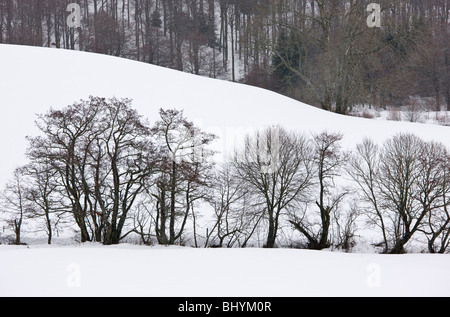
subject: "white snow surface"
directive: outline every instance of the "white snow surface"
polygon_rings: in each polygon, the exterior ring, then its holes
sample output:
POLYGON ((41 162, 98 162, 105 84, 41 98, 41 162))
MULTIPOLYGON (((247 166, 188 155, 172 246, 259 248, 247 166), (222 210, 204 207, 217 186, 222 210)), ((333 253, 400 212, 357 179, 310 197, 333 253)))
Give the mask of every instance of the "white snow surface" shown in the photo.
POLYGON ((82 246, 52 246, 10 247, 0 246, 0 296, 53 297, 71 297, 84 296, 107 297, 256 297, 376 297, 381 296, 400 297, 446 297, 450 295, 450 256, 427 255, 421 254, 395 256, 367 254, 350 254, 284 249, 198 249, 175 247, 142 247, 127 245, 112 247, 86 245, 82 246))
MULTIPOLYGON (((199 249, 171 247, 143 247, 128 245, 106 247, 95 244, 84 245, 46 246, 0 246, 0 296, 271 296, 450 296, 450 255, 415 254, 392 256, 363 253, 351 254, 324 251, 320 252, 288 249, 199 249)), ((38 134, 34 123, 37 114, 45 113, 51 108, 58 109, 90 96, 132 98, 134 108, 151 122, 156 121, 159 108, 184 109, 185 115, 206 131, 217 133, 221 140, 216 146, 224 152, 233 148, 234 142, 253 129, 276 125, 306 133, 327 131, 344 133, 343 145, 350 149, 367 136, 380 143, 400 132, 411 132, 426 140, 440 141, 450 147, 449 128, 435 125, 375 120, 343 116, 324 111, 263 89, 196 76, 143 63, 102 55, 53 49, 0 45, 0 104, 3 112, 0 118, 0 187, 10 178, 14 169, 25 162, 26 136, 38 134)))

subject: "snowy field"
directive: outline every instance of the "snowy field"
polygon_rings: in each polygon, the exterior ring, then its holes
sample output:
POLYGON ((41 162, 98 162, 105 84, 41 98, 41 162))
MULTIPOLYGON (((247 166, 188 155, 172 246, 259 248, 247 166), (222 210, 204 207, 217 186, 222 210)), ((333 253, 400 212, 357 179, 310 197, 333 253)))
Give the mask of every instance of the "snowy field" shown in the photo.
POLYGON ((355 109, 350 114, 354 116, 379 120, 402 121, 434 125, 439 125, 449 127, 450 125, 450 111, 446 111, 442 110, 438 112, 430 110, 431 106, 424 107, 420 108, 420 104, 424 101, 417 98, 412 100, 418 106, 407 106, 398 108, 382 109, 378 109, 366 107, 359 107, 355 109))
MULTIPOLYGON (((125 246, 107 247, 96 245, 51 246, 32 245, 27 247, 0 246, 0 296, 268 296, 450 296, 450 256, 418 254, 390 256, 365 253, 355 254, 304 251, 288 249, 241 249, 231 250, 125 246)), ((45 113, 51 108, 60 108, 91 96, 131 98, 136 110, 151 121, 155 120, 160 108, 184 109, 185 115, 206 131, 213 132, 222 137, 216 147, 225 156, 233 147, 235 142, 252 129, 278 124, 286 128, 304 132, 340 132, 344 134, 343 145, 350 149, 367 136, 380 143, 400 132, 412 132, 424 139, 439 141, 450 147, 449 128, 442 126, 347 117, 323 111, 265 90, 223 81, 209 79, 137 62, 100 55, 51 49, 0 45, 0 104, 3 112, 0 118, 0 146, 3 150, 0 160, 0 187, 4 185, 14 169, 25 162, 26 136, 38 134, 34 124, 37 114, 45 113)))
POLYGON ((365 254, 351 254, 281 249, 196 249, 176 247, 142 247, 126 245, 107 247, 89 246, 52 246, 11 247, 0 246, 0 296, 39 296, 74 297, 78 296, 113 297, 293 297, 337 296, 366 297, 390 296, 395 297, 446 297, 450 295, 450 256, 425 255, 421 254, 396 256, 365 254))

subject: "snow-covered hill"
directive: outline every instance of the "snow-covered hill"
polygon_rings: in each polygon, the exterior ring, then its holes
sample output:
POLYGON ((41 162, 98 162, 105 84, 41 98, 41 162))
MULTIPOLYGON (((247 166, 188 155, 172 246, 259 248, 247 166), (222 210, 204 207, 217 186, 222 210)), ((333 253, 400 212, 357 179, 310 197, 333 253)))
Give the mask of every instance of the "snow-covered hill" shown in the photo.
POLYGON ((381 121, 337 115, 307 105, 269 91, 240 84, 206 78, 133 61, 102 55, 53 49, 5 45, 0 45, 0 103, 2 111, 0 118, 0 146, 2 150, 0 176, 1 186, 10 177, 13 169, 25 161, 24 153, 27 146, 25 136, 37 134, 34 124, 37 114, 48 112, 50 107, 61 108, 81 99, 87 99, 90 95, 106 97, 130 98, 134 100, 134 107, 145 117, 151 121, 155 120, 160 108, 171 108, 184 109, 186 116, 204 129, 215 133, 221 138, 217 146, 226 156, 226 151, 231 150, 235 141, 240 140, 246 131, 271 125, 280 124, 286 128, 306 132, 312 131, 320 132, 326 129, 332 132, 341 132, 345 135, 344 144, 351 148, 366 136, 381 141, 401 131, 414 133, 427 140, 441 141, 450 146, 450 131, 448 127, 399 122, 381 121))
MULTIPOLYGON (((83 246, 40 246, 22 247, 0 246, 0 296, 213 296, 450 296, 450 256, 421 255, 390 256, 371 254, 351 254, 289 250, 236 249, 226 250, 157 247, 153 248, 124 245, 113 247, 87 245, 83 246)), ((321 110, 268 91, 239 84, 205 78, 137 62, 100 55, 52 49, 0 45, 0 146, 2 153, 0 160, 0 185, 3 186, 15 167, 25 162, 26 136, 38 133, 34 123, 37 114, 44 113, 51 108, 61 108, 80 99, 87 99, 90 95, 133 99, 135 108, 151 121, 155 120, 160 108, 184 109, 186 116, 204 129, 221 136, 221 143, 215 144, 225 154, 246 131, 276 124, 302 132, 320 132, 324 130, 344 133, 344 146, 352 148, 366 136, 380 142, 400 132, 412 132, 426 140, 436 140, 450 146, 449 128, 441 126, 365 119, 338 115, 321 110)))

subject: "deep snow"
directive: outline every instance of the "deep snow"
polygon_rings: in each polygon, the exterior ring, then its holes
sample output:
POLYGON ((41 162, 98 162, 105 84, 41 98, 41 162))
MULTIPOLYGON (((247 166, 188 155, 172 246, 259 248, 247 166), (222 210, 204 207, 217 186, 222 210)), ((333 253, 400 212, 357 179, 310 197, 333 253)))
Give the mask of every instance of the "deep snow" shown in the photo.
POLYGON ((379 296, 406 296, 445 297, 450 295, 450 256, 428 255, 420 254, 396 256, 365 254, 351 254, 283 249, 196 249, 176 247, 142 247, 126 245, 107 247, 95 245, 79 246, 52 246, 10 247, 0 246, 0 296, 65 296, 128 297, 280 297, 350 296, 354 297, 379 296))

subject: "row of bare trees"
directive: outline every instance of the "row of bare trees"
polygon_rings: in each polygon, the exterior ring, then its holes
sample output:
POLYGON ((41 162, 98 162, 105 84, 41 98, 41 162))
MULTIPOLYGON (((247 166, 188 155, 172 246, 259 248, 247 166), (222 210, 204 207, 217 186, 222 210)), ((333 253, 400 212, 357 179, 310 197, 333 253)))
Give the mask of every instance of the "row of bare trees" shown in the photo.
POLYGON ((2 194, 0 214, 14 234, 13 243, 20 245, 24 222, 32 230, 45 230, 50 244, 55 233, 74 227, 81 242, 95 241, 108 245, 119 243, 128 237, 137 237, 144 244, 156 243, 164 245, 189 244, 197 247, 296 246, 319 250, 332 247, 349 250, 357 243, 358 229, 368 228, 379 238, 372 242, 382 253, 404 253, 409 243, 423 240, 430 253, 446 253, 450 240, 450 157, 448 149, 442 144, 425 141, 411 134, 398 134, 381 145, 367 139, 352 152, 343 151, 341 134, 328 132, 306 135, 274 126, 247 136, 243 147, 236 149, 234 157, 227 162, 214 164, 210 145, 217 137, 202 131, 177 110, 160 110, 159 117, 152 126, 132 108, 130 100, 91 97, 60 110, 52 110, 38 117, 37 125, 41 132, 39 136, 29 137, 28 164, 17 169, 2 194), (287 239, 287 232, 296 233, 287 239))
POLYGON ((202 162, 188 162, 189 150, 200 150, 213 140, 213 136, 201 133, 177 111, 161 111, 161 118, 152 129, 130 105, 131 101, 92 97, 88 100, 76 103, 62 110, 52 110, 38 118, 37 124, 42 136, 29 138, 30 147, 27 154, 30 160, 30 164, 17 170, 13 181, 5 193, 7 209, 19 212, 20 218, 15 222, 16 244, 20 242, 20 227, 24 214, 45 215, 49 244, 52 237, 52 228, 62 216, 70 214, 73 222, 79 230, 81 242, 94 241, 116 245, 126 234, 124 230, 135 207, 142 195, 147 194, 157 200, 156 231, 158 242, 165 244, 174 244, 180 237, 184 225, 176 233, 175 222, 181 215, 185 222, 193 203, 198 198, 197 187, 205 181, 202 162), (179 156, 184 152, 185 158, 179 163, 179 156))
POLYGON ((445 0, 420 1, 412 0, 377 1, 335 0, 331 1, 317 0, 62 0, 0 0, 0 43, 19 44, 74 49, 123 57, 211 77, 239 81, 273 90, 321 108, 346 114, 353 106, 363 104, 380 107, 405 105, 411 96, 434 98, 434 111, 450 105, 450 59, 449 2, 445 0), (69 14, 66 10, 69 3, 78 3, 81 9, 81 28, 69 28, 66 21, 69 14), (372 28, 367 25, 368 7, 372 2, 381 6, 381 26, 372 28))
POLYGON ((443 145, 433 142, 426 142, 413 135, 399 135, 387 141, 381 148, 369 140, 358 146, 356 156, 352 163, 351 175, 359 186, 361 198, 369 212, 371 222, 380 229, 383 239, 381 243, 384 252, 397 253, 403 253, 405 246, 417 232, 424 232, 428 240, 428 248, 430 252, 445 252, 449 243, 449 225, 450 221, 449 212, 449 152, 443 145))

